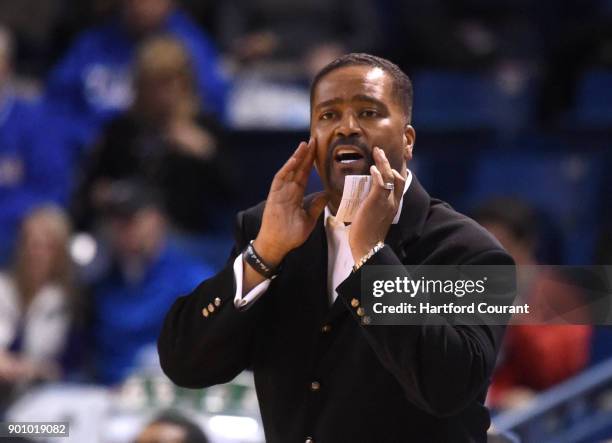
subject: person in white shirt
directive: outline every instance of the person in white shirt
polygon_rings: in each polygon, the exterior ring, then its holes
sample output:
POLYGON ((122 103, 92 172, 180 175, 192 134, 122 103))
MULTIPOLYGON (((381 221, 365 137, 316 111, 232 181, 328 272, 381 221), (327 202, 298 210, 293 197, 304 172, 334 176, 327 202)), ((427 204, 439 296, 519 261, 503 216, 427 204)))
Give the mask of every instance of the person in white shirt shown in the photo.
POLYGON ((68 218, 62 210, 53 206, 44 206, 33 210, 23 222, 13 267, 9 272, 0 273, 0 381, 9 386, 37 379, 54 379, 60 377, 60 368, 58 361, 66 343, 70 323, 72 278, 72 268, 68 250, 68 242, 71 230, 68 218))

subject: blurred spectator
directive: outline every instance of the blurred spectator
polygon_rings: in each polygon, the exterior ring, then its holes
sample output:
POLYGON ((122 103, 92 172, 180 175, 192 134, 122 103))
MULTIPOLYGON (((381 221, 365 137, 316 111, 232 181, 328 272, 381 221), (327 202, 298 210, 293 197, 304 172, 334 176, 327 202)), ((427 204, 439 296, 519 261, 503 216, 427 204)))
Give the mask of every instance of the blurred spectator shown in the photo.
POLYGON ((232 198, 233 179, 232 169, 220 137, 220 129, 212 117, 203 113, 195 89, 194 76, 189 55, 178 39, 159 35, 144 43, 137 55, 134 72, 135 76, 135 100, 129 112, 113 120, 104 131, 100 141, 92 156, 77 201, 78 218, 87 221, 109 182, 117 179, 138 178, 162 190, 167 212, 175 226, 184 230, 202 232, 209 228, 220 204, 232 198))
POLYGON ((45 206, 33 210, 23 222, 14 264, 8 273, 0 274, 0 383, 10 390, 20 384, 39 379, 57 379, 60 375, 60 359, 67 343, 67 336, 71 320, 73 306, 71 297, 73 293, 72 268, 68 250, 70 227, 66 214, 57 207, 45 206))
POLYGON ((380 28, 375 4, 369 0, 348 1, 344 0, 306 0, 289 2, 281 0, 226 0, 219 5, 218 31, 225 48, 240 62, 247 64, 275 61, 285 62, 297 68, 298 73, 304 74, 309 78, 327 63, 345 52, 373 51, 380 42, 380 28))
POLYGON ((0 266, 6 262, 10 255, 18 227, 22 219, 31 208, 48 201, 65 205, 70 189, 71 170, 70 161, 62 149, 63 142, 56 138, 56 133, 43 121, 43 112, 40 106, 17 95, 13 87, 12 74, 14 47, 11 34, 8 29, 0 27, 0 202, 0 266))
POLYGON ((65 56, 53 70, 49 78, 47 96, 49 101, 57 111, 72 119, 71 126, 76 125, 84 143, 91 141, 103 123, 116 116, 129 107, 133 98, 131 86, 131 66, 137 45, 145 38, 160 33, 172 34, 182 41, 193 59, 198 90, 204 110, 223 116, 225 102, 226 84, 221 74, 215 47, 208 37, 182 12, 177 8, 173 0, 121 0, 119 14, 107 23, 82 33, 65 56))
MULTIPOLYGON (((587 325, 539 324, 517 324, 508 327, 497 368, 494 373, 487 400, 493 407, 503 409, 520 407, 533 396, 534 392, 546 389, 580 372, 588 364, 590 342, 592 327, 587 325)), ((511 198, 499 198, 486 202, 474 212, 474 218, 495 236, 514 259, 519 268, 537 264, 534 253, 537 240, 537 220, 532 209, 522 201, 511 198)), ((566 301, 579 294, 568 293, 566 299, 559 293, 568 290, 558 279, 532 272, 525 268, 518 275, 526 276, 528 280, 518 280, 519 296, 535 310, 534 321, 547 320, 546 298, 554 296, 555 300, 566 301)))
POLYGON ((134 443, 207 443, 209 441, 203 431, 198 425, 179 414, 174 412, 168 412, 160 415, 147 425, 138 436, 134 443))
POLYGON ((91 340, 90 356, 92 361, 95 380, 107 384, 119 383, 135 368, 141 352, 156 342, 166 310, 177 297, 190 291, 212 273, 208 267, 198 263, 170 247, 167 240, 167 222, 155 190, 134 182, 119 181, 111 184, 105 197, 106 227, 113 259, 112 265, 108 271, 92 288, 91 319, 87 326, 91 340))

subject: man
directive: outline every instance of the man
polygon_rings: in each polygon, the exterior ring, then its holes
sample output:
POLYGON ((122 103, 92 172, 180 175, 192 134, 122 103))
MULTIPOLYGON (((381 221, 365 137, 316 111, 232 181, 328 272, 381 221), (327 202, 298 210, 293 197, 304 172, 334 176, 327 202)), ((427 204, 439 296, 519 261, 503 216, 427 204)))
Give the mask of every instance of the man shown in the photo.
POLYGON ((311 93, 311 140, 301 145, 275 176, 266 202, 239 214, 233 256, 224 270, 175 303, 168 314, 158 344, 162 368, 176 384, 194 388, 227 382, 245 368, 253 369, 267 442, 440 442, 485 441, 490 416, 483 403, 503 331, 502 327, 476 326, 363 326, 360 290, 362 268, 352 271, 352 265, 451 264, 483 264, 512 265, 512 259, 490 235, 468 218, 453 211, 447 204, 430 198, 406 166, 411 159, 415 136, 411 121, 412 88, 409 78, 389 61, 365 54, 347 54, 328 65, 314 78, 311 93), (335 220, 346 175, 372 174, 372 188, 349 227, 335 220), (321 176, 326 191, 303 200, 303 191, 313 163, 321 176))
POLYGON ((213 274, 210 268, 197 262, 169 245, 167 220, 156 194, 152 189, 134 181, 116 181, 111 184, 103 197, 103 203, 106 214, 105 223, 109 237, 113 263, 108 272, 92 286, 92 318, 88 326, 92 339, 91 354, 96 381, 110 385, 120 383, 146 359, 148 350, 154 349, 154 344, 162 325, 165 312, 179 294, 186 292, 204 278, 213 274))

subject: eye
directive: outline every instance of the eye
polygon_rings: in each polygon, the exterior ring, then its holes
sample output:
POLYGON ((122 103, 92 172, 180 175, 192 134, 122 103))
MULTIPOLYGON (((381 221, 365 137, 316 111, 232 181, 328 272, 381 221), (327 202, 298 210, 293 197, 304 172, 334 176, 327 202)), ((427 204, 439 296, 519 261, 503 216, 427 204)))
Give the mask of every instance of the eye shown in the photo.
POLYGON ((373 109, 366 109, 360 112, 360 116, 366 118, 371 118, 379 116, 379 112, 373 109))
POLYGON ((334 112, 330 111, 326 111, 320 115, 320 120, 331 120, 334 116, 335 115, 334 112))

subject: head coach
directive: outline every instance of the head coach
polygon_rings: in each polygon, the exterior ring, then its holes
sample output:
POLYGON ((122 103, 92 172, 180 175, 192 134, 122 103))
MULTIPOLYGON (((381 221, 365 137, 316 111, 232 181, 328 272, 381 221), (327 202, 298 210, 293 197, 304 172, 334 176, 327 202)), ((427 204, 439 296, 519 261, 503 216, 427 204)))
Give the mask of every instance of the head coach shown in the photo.
POLYGON ((186 296, 179 298, 168 313, 157 345, 163 370, 176 384, 196 389, 227 382, 246 369, 253 370, 267 443, 405 442, 485 442, 490 419, 484 400, 503 334, 503 327, 436 325, 414 326, 365 326, 360 300, 361 265, 455 265, 513 265, 512 259, 484 229, 443 202, 430 197, 407 167, 412 157, 415 131, 411 125, 412 86, 408 77, 392 62, 367 54, 345 54, 318 72, 311 86, 311 139, 302 143, 274 177, 266 202, 238 213, 234 249, 226 267, 186 296), (371 174, 372 188, 348 227, 333 218, 340 204, 345 175, 371 174), (326 191, 304 197, 307 179, 314 164, 321 177, 326 191))

